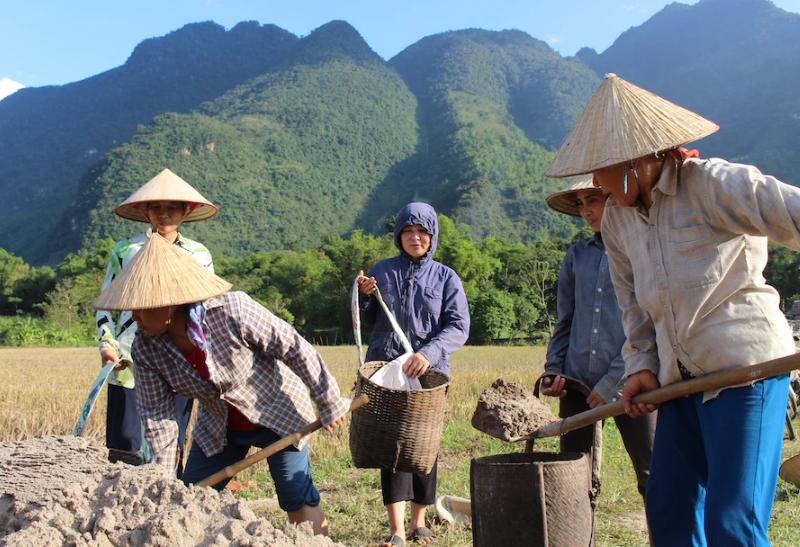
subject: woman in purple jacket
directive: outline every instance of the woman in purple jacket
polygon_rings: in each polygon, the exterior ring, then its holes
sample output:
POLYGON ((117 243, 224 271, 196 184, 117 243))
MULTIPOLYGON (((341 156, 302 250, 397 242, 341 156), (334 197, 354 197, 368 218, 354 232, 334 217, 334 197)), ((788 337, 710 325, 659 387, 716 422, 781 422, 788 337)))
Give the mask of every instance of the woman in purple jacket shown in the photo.
MULTIPOLYGON (((449 374, 449 356, 467 341, 470 321, 466 295, 458 275, 450 268, 433 260, 438 241, 438 223, 435 210, 429 204, 414 202, 408 204, 400 211, 394 230, 394 242, 401 252, 398 256, 378 262, 367 277, 360 274, 358 281, 365 319, 374 325, 366 357, 367 360, 390 361, 405 353, 384 313, 379 313, 377 302, 370 297, 378 286, 384 300, 408 338, 415 351, 402 367, 409 378, 417 378, 430 368, 449 374)), ((387 510, 391 532, 383 544, 392 547, 405 545, 405 530, 404 517, 406 501, 411 501, 411 535, 407 538, 422 543, 433 541, 432 533, 425 524, 426 507, 435 502, 436 480, 436 464, 429 475, 381 470, 381 481, 384 504, 387 510)))

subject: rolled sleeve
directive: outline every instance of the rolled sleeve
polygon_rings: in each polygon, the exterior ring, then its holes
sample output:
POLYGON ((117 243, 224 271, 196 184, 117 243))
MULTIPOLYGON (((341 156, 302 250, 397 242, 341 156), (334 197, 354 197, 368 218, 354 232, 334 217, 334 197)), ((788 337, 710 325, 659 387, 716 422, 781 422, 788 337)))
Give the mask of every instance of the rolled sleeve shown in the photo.
POLYGON ((242 294, 239 322, 243 338, 268 355, 284 363, 307 386, 311 398, 317 406, 322 425, 329 425, 347 412, 349 405, 349 400, 341 396, 337 382, 314 347, 309 343, 292 327, 246 295, 242 294))

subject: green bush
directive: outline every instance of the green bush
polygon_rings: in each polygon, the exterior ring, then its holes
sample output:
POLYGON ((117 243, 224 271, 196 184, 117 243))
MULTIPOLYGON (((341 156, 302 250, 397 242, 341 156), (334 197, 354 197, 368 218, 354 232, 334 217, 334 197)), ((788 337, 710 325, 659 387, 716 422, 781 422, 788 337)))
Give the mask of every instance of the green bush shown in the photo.
POLYGON ((63 346, 72 347, 93 345, 94 341, 90 333, 85 328, 80 326, 72 329, 65 329, 44 320, 27 316, 0 316, 0 346, 24 347, 29 346, 63 346))
MULTIPOLYGON (((440 244, 435 258, 455 270, 462 280, 469 302, 472 320, 470 342, 474 344, 515 344, 547 341, 556 319, 556 294, 559 271, 568 241, 555 239, 530 243, 522 243, 494 237, 475 239, 468 227, 440 214, 440 244)), ((332 344, 353 342, 349 294, 356 273, 360 270, 367 272, 378 261, 398 254, 389 233, 377 236, 355 231, 347 237, 331 236, 316 249, 255 252, 240 258, 215 256, 217 272, 237 289, 246 292, 315 343, 332 344)), ((13 346, 51 345, 92 345, 96 337, 92 302, 99 292, 104 270, 113 241, 108 239, 101 244, 67 256, 55 271, 32 268, 13 255, 0 253, 0 262, 5 261, 4 303, 17 303, 5 309, 6 316, 0 315, 0 345, 13 346)), ((800 293, 796 278, 799 255, 774 246, 766 276, 785 297, 800 293)), ((800 296, 788 298, 788 305, 800 296)))

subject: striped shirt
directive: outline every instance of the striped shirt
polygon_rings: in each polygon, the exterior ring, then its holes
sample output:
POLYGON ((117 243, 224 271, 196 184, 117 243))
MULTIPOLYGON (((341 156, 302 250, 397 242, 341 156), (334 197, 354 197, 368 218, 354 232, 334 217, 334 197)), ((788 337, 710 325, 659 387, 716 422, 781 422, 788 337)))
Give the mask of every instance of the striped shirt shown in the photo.
POLYGON ((228 422, 227 402, 250 421, 271 429, 283 437, 316 420, 313 404, 317 407, 322 424, 330 424, 347 412, 349 401, 340 396, 338 385, 317 351, 288 324, 275 316, 243 292, 231 292, 205 301, 206 314, 205 325, 207 344, 206 362, 210 379, 204 380, 166 334, 151 337, 138 335, 133 343, 133 356, 137 366, 137 404, 156 463, 173 468, 177 462, 178 425, 175 421, 173 391, 199 401, 200 408, 193 436, 205 455, 210 456, 220 453, 225 445, 228 422))
MULTIPOLYGON (((116 312, 101 310, 96 313, 96 323, 98 334, 100 351, 111 349, 122 359, 128 362, 129 366, 118 371, 114 371, 109 378, 109 383, 130 389, 134 389, 134 374, 132 365, 131 348, 136 331, 136 325, 132 318, 130 311, 116 312)), ((131 238, 119 241, 114 247, 111 254, 102 286, 104 291, 138 253, 146 242, 151 230, 131 238)), ((213 273, 214 269, 212 257, 208 249, 200 243, 184 237, 179 234, 174 244, 193 257, 199 263, 213 273)))

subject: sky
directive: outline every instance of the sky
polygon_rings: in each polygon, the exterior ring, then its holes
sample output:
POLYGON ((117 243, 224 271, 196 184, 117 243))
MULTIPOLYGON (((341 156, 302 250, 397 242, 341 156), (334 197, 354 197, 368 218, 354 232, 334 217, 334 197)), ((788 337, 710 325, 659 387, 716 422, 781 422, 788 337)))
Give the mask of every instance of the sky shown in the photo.
MULTIPOLYGON (((19 85, 30 86, 59 85, 83 79, 123 64, 138 43, 148 38, 162 36, 189 23, 212 20, 230 29, 238 22, 255 20, 262 24, 273 23, 301 37, 334 18, 346 20, 357 29, 372 48, 387 60, 425 36, 450 30, 481 28, 492 30, 519 29, 546 42, 564 56, 574 55, 584 45, 602 52, 625 30, 643 23, 670 2, 663 0, 395 0, 391 2, 376 0, 0 0, 0 99, 5 90, 15 90, 19 85)), ((800 14, 800 0, 773 0, 777 7, 800 14)), ((681 0, 688 5, 698 0, 681 0)))

